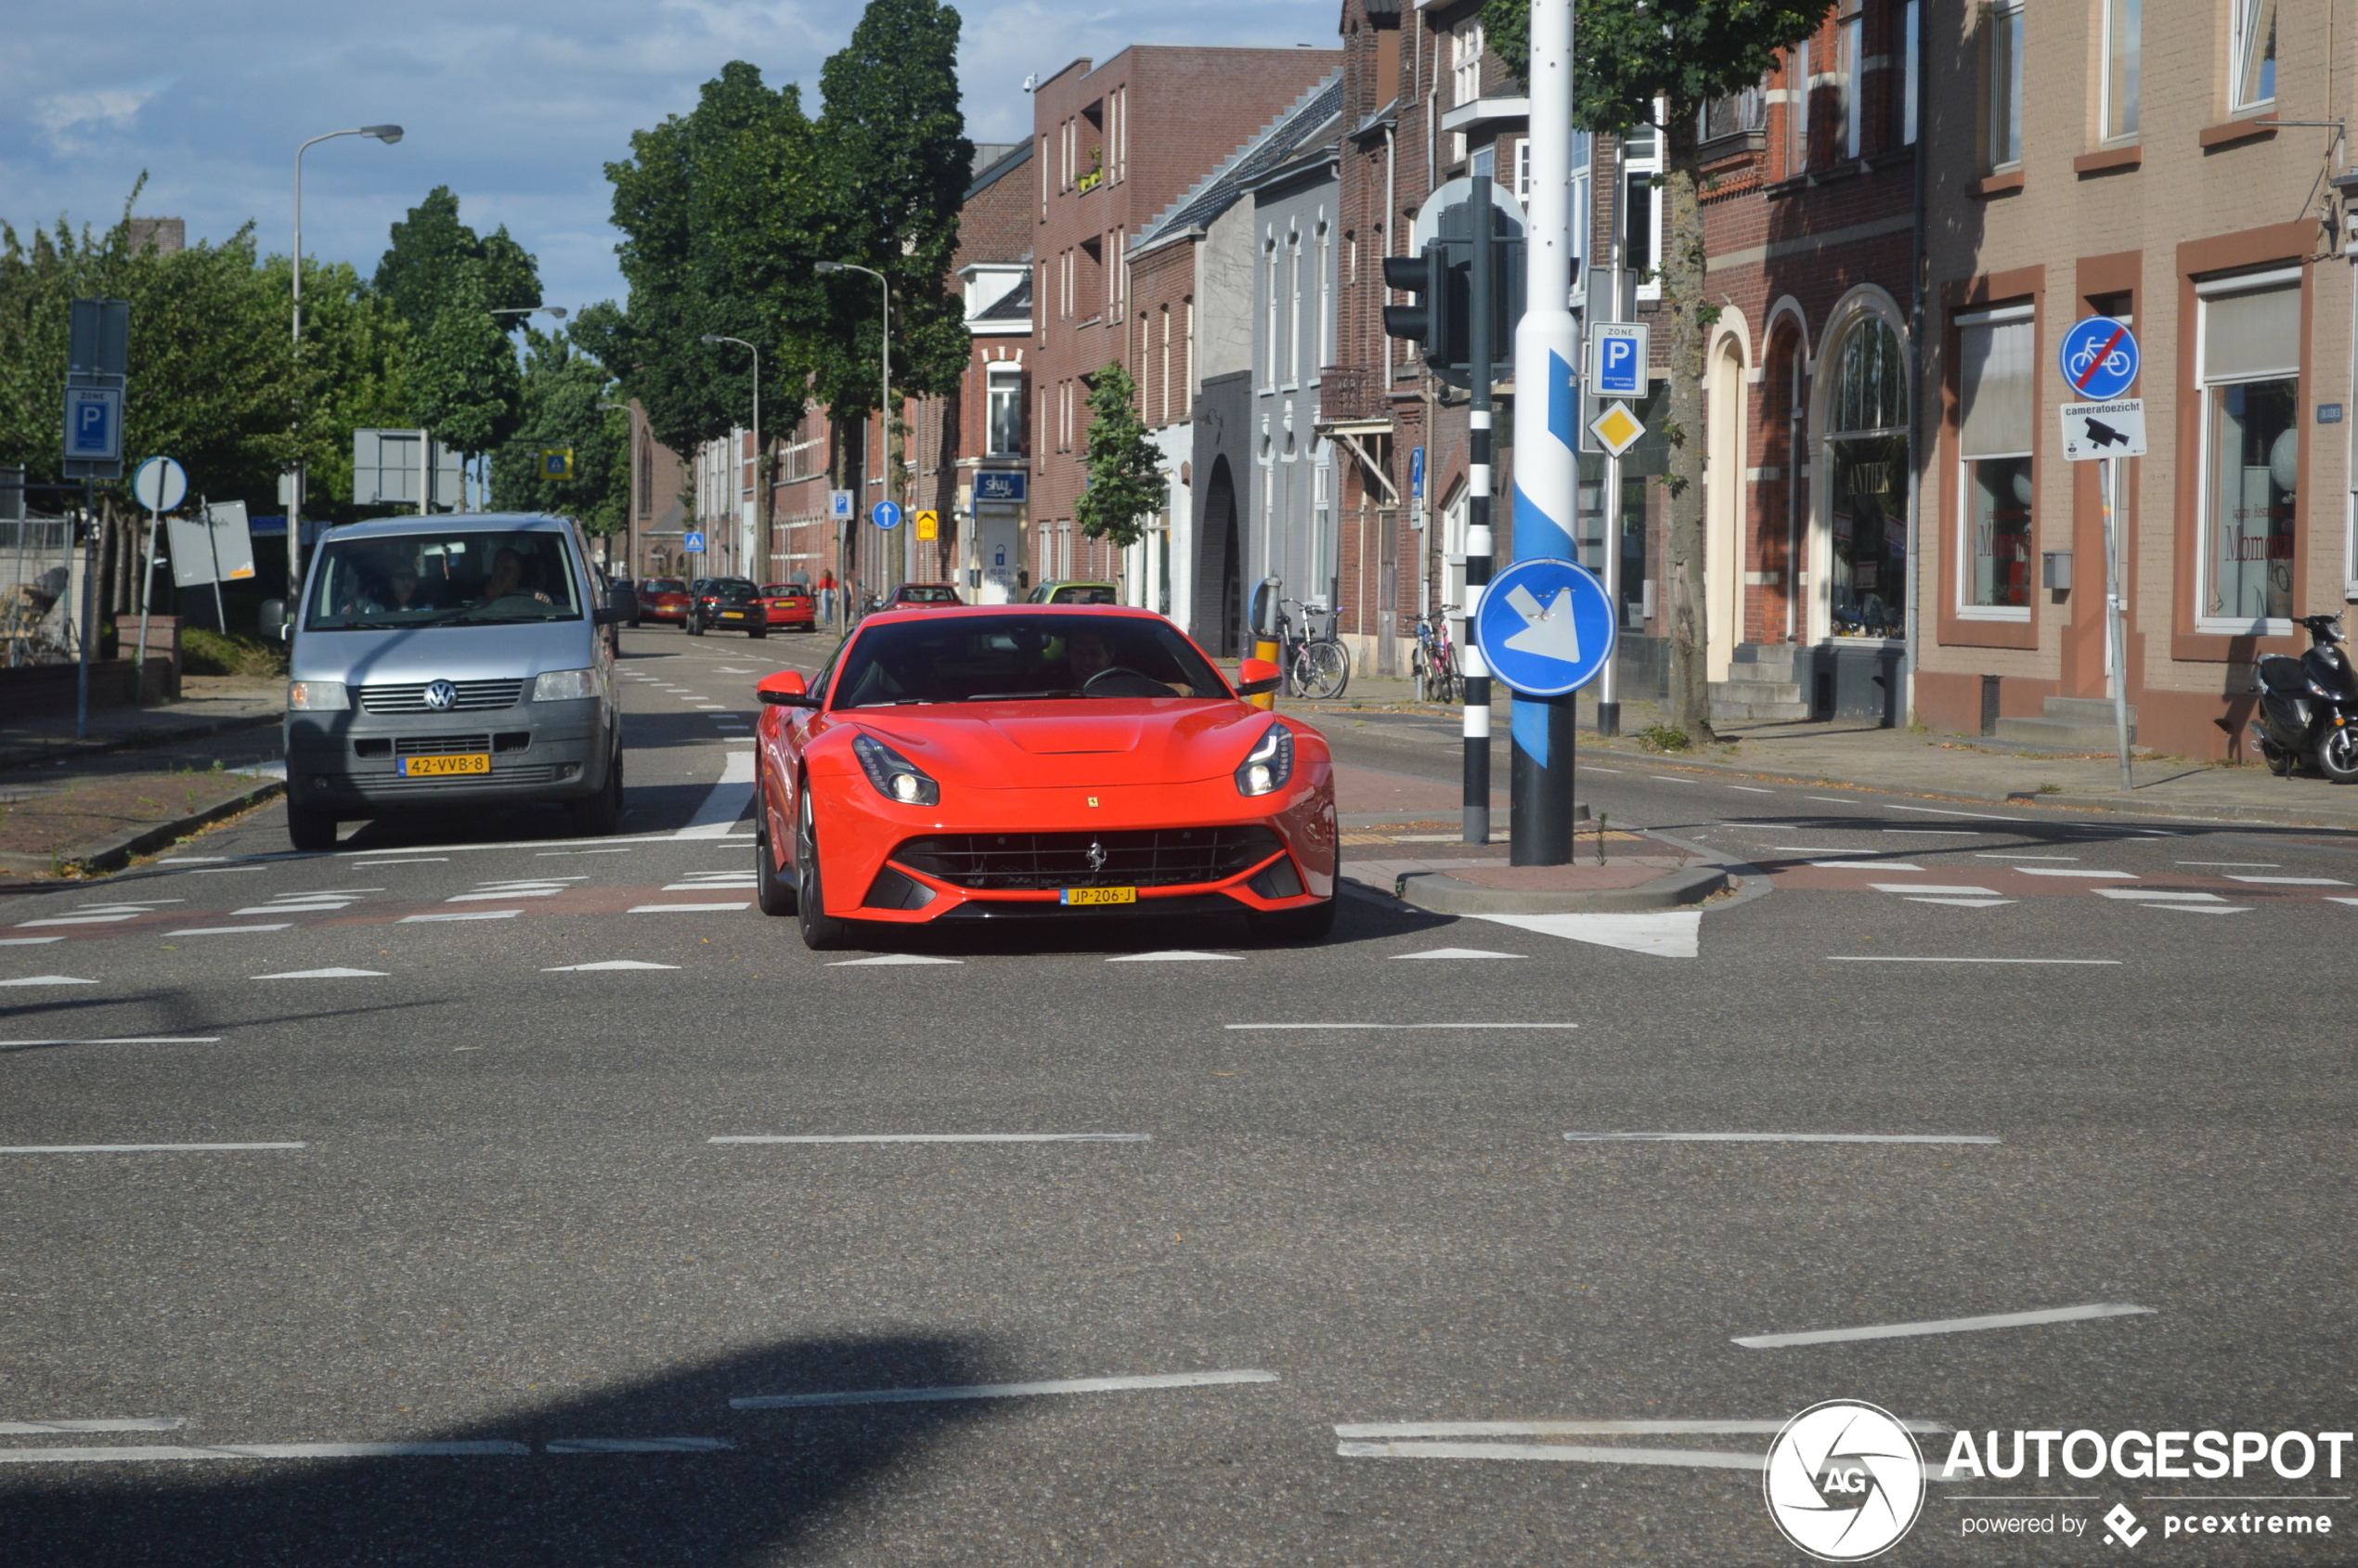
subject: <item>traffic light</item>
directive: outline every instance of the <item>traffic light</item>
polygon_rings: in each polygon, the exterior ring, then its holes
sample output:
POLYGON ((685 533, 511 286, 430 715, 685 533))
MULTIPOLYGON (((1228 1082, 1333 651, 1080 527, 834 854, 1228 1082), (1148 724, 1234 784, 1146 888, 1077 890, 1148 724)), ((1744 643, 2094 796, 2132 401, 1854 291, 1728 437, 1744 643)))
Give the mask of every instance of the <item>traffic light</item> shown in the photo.
MULTIPOLYGON (((1469 237, 1432 239, 1419 255, 1383 258, 1383 276, 1387 288, 1413 295, 1414 304, 1383 307, 1386 334, 1418 343, 1429 369, 1450 385, 1469 387, 1471 378, 1472 241, 1469 237)), ((1521 238, 1500 236, 1493 240, 1490 297, 1492 328, 1491 351, 1494 377, 1503 373, 1513 360, 1513 333, 1523 305, 1524 256, 1521 238)))
POLYGON ((1410 256, 1387 256, 1382 260, 1383 279, 1388 289, 1412 296, 1408 305, 1385 305, 1381 312, 1387 335, 1413 342, 1431 356, 1434 302, 1442 296, 1443 289, 1436 279, 1433 262, 1434 241, 1423 253, 1410 256))

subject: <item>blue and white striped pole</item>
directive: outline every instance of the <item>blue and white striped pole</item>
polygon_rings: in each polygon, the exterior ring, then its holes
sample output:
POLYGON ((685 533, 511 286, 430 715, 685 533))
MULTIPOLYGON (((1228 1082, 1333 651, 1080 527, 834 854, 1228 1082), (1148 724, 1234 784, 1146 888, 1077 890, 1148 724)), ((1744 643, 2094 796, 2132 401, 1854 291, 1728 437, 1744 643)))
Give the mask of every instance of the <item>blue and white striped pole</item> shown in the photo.
MULTIPOLYGON (((1574 0, 1532 0, 1530 32, 1530 198, 1525 227, 1527 298, 1515 336, 1515 486, 1513 559, 1576 559, 1574 536, 1577 493, 1578 330, 1570 309, 1572 239, 1571 193, 1574 0)), ((1575 697, 1534 698, 1517 695, 1513 703, 1511 778, 1511 862, 1518 865, 1560 865, 1573 858, 1575 697)))

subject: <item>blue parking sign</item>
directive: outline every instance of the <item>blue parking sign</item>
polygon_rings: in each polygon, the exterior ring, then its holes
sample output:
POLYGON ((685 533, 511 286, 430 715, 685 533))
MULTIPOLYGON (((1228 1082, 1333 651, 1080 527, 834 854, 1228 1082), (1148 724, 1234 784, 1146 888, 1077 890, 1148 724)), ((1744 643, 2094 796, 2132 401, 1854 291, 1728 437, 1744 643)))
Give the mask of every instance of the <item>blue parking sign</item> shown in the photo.
POLYGON ((70 460, 95 461, 119 461, 122 455, 122 390, 111 387, 68 387, 66 395, 64 457, 70 460))
POLYGON ((1594 395, 1607 398, 1643 399, 1649 394, 1649 328, 1643 323, 1593 323, 1588 330, 1593 346, 1594 395))

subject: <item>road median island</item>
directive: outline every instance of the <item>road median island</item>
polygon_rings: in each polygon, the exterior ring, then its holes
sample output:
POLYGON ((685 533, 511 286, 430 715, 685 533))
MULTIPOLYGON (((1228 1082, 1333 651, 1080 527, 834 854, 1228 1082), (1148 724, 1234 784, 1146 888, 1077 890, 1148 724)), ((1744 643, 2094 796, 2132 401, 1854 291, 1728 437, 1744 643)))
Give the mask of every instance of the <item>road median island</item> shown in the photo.
POLYGON ((242 772, 208 771, 91 776, 58 784, 29 783, 18 788, 0 788, 0 872, 34 875, 90 875, 122 868, 135 856, 161 849, 196 830, 268 800, 284 790, 283 781, 242 772))
POLYGON ((1726 869, 1714 865, 1679 866, 1664 861, 1609 858, 1606 862, 1546 866, 1478 865, 1404 871, 1394 879, 1395 897, 1421 908, 1450 914, 1516 914, 1662 910, 1700 903, 1730 886, 1726 869))

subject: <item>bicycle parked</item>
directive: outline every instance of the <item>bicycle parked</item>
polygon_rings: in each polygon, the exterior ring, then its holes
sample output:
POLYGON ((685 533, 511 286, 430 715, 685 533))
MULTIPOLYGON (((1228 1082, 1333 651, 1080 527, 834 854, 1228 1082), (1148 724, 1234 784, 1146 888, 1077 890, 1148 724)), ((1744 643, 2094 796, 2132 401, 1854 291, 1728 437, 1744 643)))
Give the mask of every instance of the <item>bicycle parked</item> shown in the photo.
POLYGON ((1291 600, 1280 600, 1278 614, 1279 665, 1288 677, 1289 694, 1312 700, 1334 700, 1340 698, 1347 687, 1352 667, 1351 654, 1335 631, 1339 613, 1291 600), (1296 619, 1284 612, 1289 605, 1301 612, 1301 635, 1296 635, 1296 619), (1324 616, 1323 630, 1314 626, 1314 617, 1324 616))
POLYGON ((1450 632, 1450 614, 1458 608, 1455 605, 1444 605, 1441 613, 1419 618, 1415 623, 1418 642, 1412 652, 1412 670, 1419 700, 1448 704, 1458 701, 1460 686, 1456 650, 1450 632))

